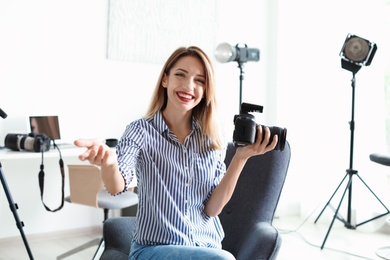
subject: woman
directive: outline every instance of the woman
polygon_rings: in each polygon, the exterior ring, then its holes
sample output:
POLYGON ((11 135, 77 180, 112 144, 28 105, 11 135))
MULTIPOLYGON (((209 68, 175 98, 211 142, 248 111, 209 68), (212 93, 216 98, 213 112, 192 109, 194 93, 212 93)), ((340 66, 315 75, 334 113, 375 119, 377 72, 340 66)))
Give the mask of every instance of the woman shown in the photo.
POLYGON ((263 138, 262 127, 258 127, 258 138, 254 144, 238 148, 227 171, 224 162, 225 150, 217 129, 217 124, 215 119, 216 103, 213 68, 210 59, 200 48, 192 46, 187 48, 182 47, 173 52, 166 62, 159 77, 151 103, 146 116, 129 124, 117 146, 116 153, 98 141, 75 140, 77 146, 88 148, 86 152, 80 155, 80 159, 101 166, 102 178, 108 191, 113 195, 126 191, 133 177, 137 177, 139 202, 135 237, 131 247, 130 259, 235 259, 230 253, 220 248, 224 233, 218 215, 231 197, 240 174, 248 158, 265 153, 273 149, 277 143, 277 135, 269 146, 270 131, 267 127, 263 138))

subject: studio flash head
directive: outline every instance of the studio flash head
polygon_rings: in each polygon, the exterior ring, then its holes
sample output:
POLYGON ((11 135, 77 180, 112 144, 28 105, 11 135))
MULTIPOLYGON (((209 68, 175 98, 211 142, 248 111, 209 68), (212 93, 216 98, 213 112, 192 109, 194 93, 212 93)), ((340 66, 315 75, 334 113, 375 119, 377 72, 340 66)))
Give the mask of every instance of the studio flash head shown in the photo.
POLYGON ((215 56, 218 61, 222 63, 226 63, 231 61, 235 61, 239 63, 242 63, 250 61, 255 61, 255 62, 259 61, 260 57, 260 53, 259 49, 255 48, 250 48, 245 44, 244 43, 242 47, 238 44, 235 46, 233 46, 228 43, 222 43, 217 46, 217 47, 215 51, 215 56))
MULTIPOLYGON (((246 103, 241 104, 240 114, 234 116, 234 122, 235 128, 233 134, 233 141, 235 146, 237 147, 255 143, 257 136, 257 124, 254 115, 250 114, 250 112, 254 112, 263 113, 263 107, 259 105, 252 104, 246 103)), ((275 134, 278 135, 278 142, 275 148, 275 150, 283 151, 285 146, 286 141, 287 129, 274 126, 269 127, 271 134, 269 144, 272 143, 272 140, 275 134)), ((265 134, 265 126, 261 125, 263 132, 263 139, 265 134)))
POLYGON ((368 40, 353 34, 349 33, 346 38, 339 55, 341 58, 341 62, 342 68, 350 71, 355 74, 359 71, 362 66, 368 66, 370 65, 377 50, 377 44, 368 40))

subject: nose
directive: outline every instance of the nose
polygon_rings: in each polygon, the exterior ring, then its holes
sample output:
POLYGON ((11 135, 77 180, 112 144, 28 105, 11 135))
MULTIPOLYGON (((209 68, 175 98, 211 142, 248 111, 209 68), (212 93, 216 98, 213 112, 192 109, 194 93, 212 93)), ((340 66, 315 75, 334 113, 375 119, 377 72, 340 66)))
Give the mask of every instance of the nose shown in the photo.
POLYGON ((191 77, 189 77, 187 81, 185 83, 185 88, 189 90, 193 90, 196 84, 195 81, 195 79, 191 77))

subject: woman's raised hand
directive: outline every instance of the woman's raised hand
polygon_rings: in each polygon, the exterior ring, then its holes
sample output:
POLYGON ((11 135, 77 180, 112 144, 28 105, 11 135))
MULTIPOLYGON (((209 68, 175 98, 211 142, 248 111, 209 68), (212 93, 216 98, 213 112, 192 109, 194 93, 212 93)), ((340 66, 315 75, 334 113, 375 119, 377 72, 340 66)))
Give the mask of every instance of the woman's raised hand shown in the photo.
POLYGON ((83 161, 87 160, 92 164, 94 164, 100 166, 110 166, 116 163, 117 163, 117 157, 115 151, 113 150, 105 144, 97 140, 87 140, 79 139, 74 141, 74 144, 79 147, 84 147, 88 149, 83 153, 79 155, 79 159, 83 161))

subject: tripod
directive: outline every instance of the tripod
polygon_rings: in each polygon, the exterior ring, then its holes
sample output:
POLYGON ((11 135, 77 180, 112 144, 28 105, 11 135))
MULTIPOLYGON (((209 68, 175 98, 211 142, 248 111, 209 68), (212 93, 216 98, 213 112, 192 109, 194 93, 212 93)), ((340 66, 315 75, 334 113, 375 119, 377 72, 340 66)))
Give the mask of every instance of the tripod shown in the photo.
POLYGON ((28 242, 25 235, 23 230, 24 224, 19 218, 17 211, 18 207, 16 203, 14 203, 13 199, 7 184, 2 168, 1 161, 0 163, 0 177, 3 188, 9 203, 10 208, 14 216, 16 223, 21 235, 28 254, 31 260, 34 259, 31 251, 29 247, 28 242))
MULTIPOLYGON (((354 130, 355 126, 354 117, 355 95, 355 73, 361 68, 355 67, 353 72, 352 83, 352 114, 350 124, 350 154, 349 169, 346 170, 346 174, 322 210, 315 221, 316 223, 326 208, 330 203, 336 193, 347 178, 348 176, 348 181, 334 215, 321 247, 322 250, 323 248, 336 218, 343 222, 346 228, 351 229, 355 229, 359 226, 386 215, 390 212, 389 210, 382 202, 378 197, 363 180, 359 175, 357 170, 353 170, 353 161, 354 139, 354 130), (374 196, 386 210, 386 212, 377 216, 362 222, 358 224, 354 224, 351 222, 352 204, 352 182, 355 175, 374 196), (339 210, 341 205, 348 190, 348 200, 347 217, 347 221, 339 215, 339 210)), ((342 67, 346 66, 344 63, 342 67)))
MULTIPOLYGON (((0 179, 5 193, 9 203, 10 208, 14 216, 16 223, 21 235, 28 254, 30 259, 30 260, 34 259, 27 240, 23 230, 24 224, 19 218, 17 211, 18 207, 16 203, 14 203, 13 199, 11 194, 6 180, 2 169, 2 165, 0 161, 0 179)), ((4 120, 7 116, 7 115, 0 107, 0 115, 4 120)))

